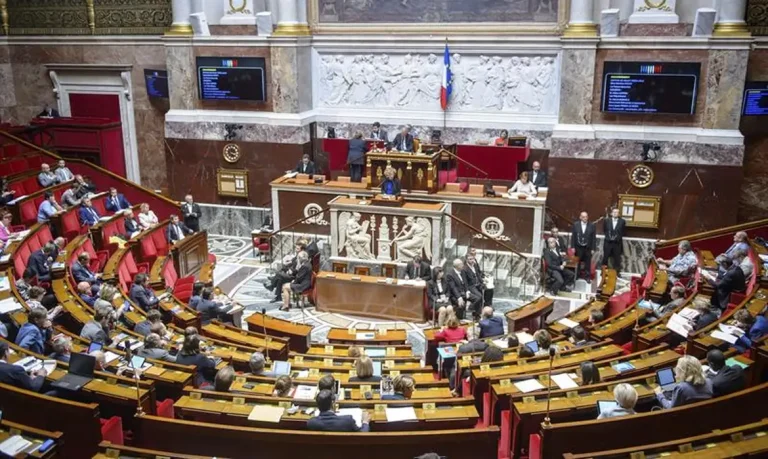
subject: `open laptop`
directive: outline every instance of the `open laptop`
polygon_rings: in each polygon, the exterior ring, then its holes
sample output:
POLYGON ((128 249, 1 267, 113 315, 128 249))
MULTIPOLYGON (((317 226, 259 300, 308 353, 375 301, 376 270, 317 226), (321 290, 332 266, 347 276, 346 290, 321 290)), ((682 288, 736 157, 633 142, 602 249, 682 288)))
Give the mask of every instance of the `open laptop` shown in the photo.
POLYGON ((618 403, 616 401, 612 400, 598 400, 597 402, 597 406, 598 416, 604 412, 615 408, 618 407, 618 403))
POLYGON ((660 388, 665 392, 674 389, 676 383, 673 369, 671 368, 665 368, 657 371, 656 376, 657 382, 660 388))
POLYGON ((102 350, 104 344, 96 342, 91 342, 89 345, 87 352, 89 355, 93 352, 97 351, 102 350))
POLYGON ((273 373, 277 375, 287 375, 291 374, 291 366, 289 362, 285 361, 273 361, 273 373))
POLYGON ((69 372, 58 380, 52 383, 52 387, 73 391, 77 391, 93 379, 96 359, 92 356, 80 353, 72 353, 70 357, 69 368, 69 372))
POLYGON ((525 346, 529 348, 535 353, 539 351, 539 347, 537 342, 535 340, 527 343, 525 343, 525 346))

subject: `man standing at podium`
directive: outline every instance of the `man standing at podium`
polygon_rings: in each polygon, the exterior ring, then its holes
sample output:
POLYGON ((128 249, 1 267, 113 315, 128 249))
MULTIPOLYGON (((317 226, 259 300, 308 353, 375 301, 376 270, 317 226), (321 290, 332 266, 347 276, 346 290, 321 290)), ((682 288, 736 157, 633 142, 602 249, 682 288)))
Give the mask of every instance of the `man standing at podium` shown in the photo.
POLYGON ((361 182, 365 161, 365 153, 367 150, 367 145, 361 132, 356 132, 353 137, 349 142, 348 157, 348 163, 350 167, 351 182, 361 182))
POLYGON ((400 133, 396 136, 393 142, 393 148, 399 151, 408 152, 414 152, 413 137, 410 133, 410 126, 405 125, 402 129, 400 133))
POLYGON ((388 146, 388 135, 387 131, 381 128, 379 121, 373 123, 373 125, 371 133, 370 138, 376 140, 383 140, 385 143, 384 147, 387 148, 388 146))

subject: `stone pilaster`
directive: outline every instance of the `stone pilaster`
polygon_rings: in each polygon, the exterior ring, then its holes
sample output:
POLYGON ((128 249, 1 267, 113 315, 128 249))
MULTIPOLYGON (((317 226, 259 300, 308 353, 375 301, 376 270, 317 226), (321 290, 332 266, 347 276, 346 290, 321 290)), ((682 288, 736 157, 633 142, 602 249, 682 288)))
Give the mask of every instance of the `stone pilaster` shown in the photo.
POLYGON ((745 49, 741 50, 725 49, 710 49, 707 67, 707 82, 700 82, 701 91, 706 84, 706 107, 701 126, 706 129, 738 129, 740 120, 749 54, 748 45, 745 45, 745 49))
POLYGON ((271 78, 273 84, 272 95, 274 112, 287 113, 300 113, 312 109, 312 84, 311 61, 311 48, 307 38, 286 38, 270 48, 271 78))
POLYGON ((563 46, 561 67, 559 121, 560 124, 591 124, 592 102, 594 83, 594 76, 596 61, 596 53, 597 39, 581 38, 562 38, 563 46))

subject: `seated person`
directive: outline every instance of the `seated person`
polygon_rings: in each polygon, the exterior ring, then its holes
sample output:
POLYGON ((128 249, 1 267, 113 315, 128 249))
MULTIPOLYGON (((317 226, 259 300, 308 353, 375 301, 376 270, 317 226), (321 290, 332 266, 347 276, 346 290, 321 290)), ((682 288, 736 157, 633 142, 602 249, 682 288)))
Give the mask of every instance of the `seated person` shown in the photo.
POLYGON ((184 239, 184 237, 193 233, 193 231, 180 221, 178 215, 170 215, 170 222, 166 229, 166 238, 168 242, 172 244, 176 242, 184 239))
POLYGON ((535 185, 529 181, 527 170, 520 173, 519 178, 507 192, 510 198, 517 198, 519 193, 530 197, 534 197, 538 194, 535 185))
POLYGON ((509 135, 507 130, 501 130, 500 133, 499 137, 495 139, 494 144, 496 146, 507 146, 509 138, 508 140, 509 135))
POLYGON ((707 354, 707 363, 709 367, 705 375, 712 385, 713 396, 717 397, 740 391, 746 387, 746 379, 742 368, 737 365, 730 366, 726 364, 726 360, 724 354, 718 349, 712 349, 707 354))
POLYGON ((35 392, 40 392, 45 380, 47 373, 43 367, 39 369, 30 375, 25 372, 23 367, 9 363, 10 354, 10 350, 7 342, 0 341, 0 383, 35 392))
POLYGON ((391 144, 393 150, 397 150, 403 152, 414 152, 414 137, 410 134, 411 129, 411 125, 406 125, 401 128, 401 132, 397 134, 391 144))
POLYGON ((580 325, 578 325, 571 330, 571 340, 574 344, 575 347, 582 347, 592 345, 596 342, 588 339, 588 334, 584 328, 580 325))
POLYGON ((676 366, 674 370, 676 384, 673 390, 664 392, 660 387, 656 387, 655 392, 658 400, 664 409, 672 408, 704 400, 711 399, 713 395, 712 382, 704 377, 703 370, 699 360, 690 355, 686 355, 679 358, 676 366))
POLYGON ((64 192, 61 197, 61 201, 64 206, 68 208, 76 207, 82 205, 82 200, 77 197, 80 186, 78 183, 74 182, 64 192))
POLYGON ((162 323, 162 317, 160 311, 156 309, 152 309, 147 311, 145 320, 137 323, 134 328, 134 332, 146 337, 151 331, 151 326, 156 323, 162 323))
POLYGON ((477 295, 477 293, 471 290, 469 285, 463 272, 464 268, 464 263, 462 259, 458 258, 453 261, 453 268, 446 273, 446 284, 448 288, 448 295, 458 318, 463 318, 468 308, 474 313, 477 312, 479 316, 479 310, 483 300, 482 296, 477 295))
POLYGON ((52 339, 52 348, 53 352, 47 357, 64 363, 69 363, 71 354, 72 339, 64 335, 58 335, 52 339))
POLYGON ((486 363, 499 362, 504 360, 504 354, 502 350, 498 347, 494 345, 489 345, 483 352, 481 359, 481 363, 486 363))
POLYGON ((44 288, 37 286, 33 286, 28 291, 28 300, 26 301, 28 308, 41 307, 47 309, 51 308, 48 313, 49 319, 54 319, 63 309, 63 307, 57 304, 55 295, 47 293, 44 288))
MULTIPOLYGON (((716 278, 711 274, 702 276, 710 285, 714 287, 715 292, 710 298, 710 303, 713 309, 719 309, 721 312, 727 309, 730 298, 732 292, 744 292, 746 287, 746 280, 743 272, 730 256, 724 255, 720 255, 715 259, 720 268, 724 273, 716 278)), ((706 271, 701 272, 706 274, 706 271)))
POLYGON ((194 386, 200 388, 213 388, 216 371, 216 363, 200 350, 200 338, 196 334, 185 337, 181 350, 176 358, 176 364, 183 365, 195 366, 196 370, 194 378, 194 386))
POLYGON ((529 347, 524 345, 520 345, 518 349, 518 359, 522 359, 527 358, 534 357, 535 355, 534 351, 529 347))
POLYGON ((214 390, 218 392, 229 392, 232 384, 235 378, 235 372, 232 366, 228 365, 219 370, 216 374, 214 381, 214 390))
POLYGON ((651 314, 656 318, 660 318, 669 313, 670 313, 680 306, 685 302, 685 288, 679 285, 675 285, 670 291, 670 301, 666 304, 656 307, 655 304, 651 314))
POLYGON ((401 187, 400 180, 396 177, 396 173, 395 169, 389 166, 384 169, 384 179, 381 183, 380 187, 382 195, 393 196, 399 196, 401 193, 401 187))
POLYGON ((298 253, 297 258, 298 267, 295 278, 290 282, 284 283, 282 287, 282 294, 283 306, 279 309, 282 311, 288 311, 290 308, 291 293, 299 294, 299 295, 309 289, 312 285, 312 267, 307 252, 303 251, 298 253))
POLYGON ((348 349, 347 353, 347 357, 354 358, 359 358, 363 353, 360 347, 356 346, 350 346, 348 349))
POLYGON ((57 167, 55 173, 59 183, 64 183, 74 179, 74 175, 71 171, 66 165, 65 160, 61 159, 57 162, 57 167))
POLYGON ((508 349, 512 349, 516 348, 520 345, 518 337, 513 333, 510 333, 507 339, 507 347, 508 349))
POLYGON ((432 271, 430 265, 426 261, 422 260, 421 256, 417 255, 406 265, 405 274, 405 279, 414 279, 412 280, 420 279, 428 282, 432 276, 432 271))
POLYGON ((329 374, 324 374, 318 381, 317 385, 318 391, 327 390, 333 391, 335 386, 335 378, 329 374))
POLYGON ((434 335, 436 342, 456 343, 467 340, 467 332, 465 328, 460 326, 459 322, 456 316, 454 315, 448 318, 446 325, 438 332, 434 335))
POLYGON ((273 389, 273 397, 287 398, 291 397, 293 389, 292 380, 290 376, 286 375, 280 375, 276 380, 273 389))
POLYGON ((585 361, 580 364, 580 369, 582 384, 582 386, 597 384, 601 383, 601 377, 599 371, 597 367, 593 362, 589 361, 585 361))
POLYGON ((255 376, 272 377, 276 376, 274 372, 265 371, 266 361, 264 355, 260 352, 255 352, 251 354, 249 361, 250 374, 255 376))
POLYGON ((50 167, 46 162, 41 165, 41 171, 38 175, 38 182, 42 188, 46 188, 54 185, 59 183, 59 179, 58 179, 53 171, 51 171, 50 167))
POLYGON ((738 338, 734 346, 741 354, 751 348, 753 342, 758 340, 768 333, 768 309, 764 309, 760 314, 753 318, 748 310, 741 309, 734 314, 734 318, 741 324, 740 327, 746 332, 738 338))
POLYGON ((207 287, 202 290, 200 300, 197 304, 196 309, 200 314, 201 325, 206 325, 215 319, 222 319, 223 322, 232 322, 232 318, 227 315, 225 312, 232 308, 219 302, 213 300, 213 288, 207 287))
POLYGON ((735 264, 739 266, 744 274, 746 282, 748 282, 752 275, 754 271, 754 264, 751 259, 748 255, 748 252, 742 249, 736 249, 734 253, 733 259, 735 264))
POLYGON ((747 233, 743 231, 739 231, 734 234, 733 240, 733 244, 728 248, 724 254, 731 257, 731 258, 735 258, 735 254, 737 250, 742 250, 746 253, 749 249, 749 242, 747 233))
POLYGON ((137 355, 142 357, 176 363, 176 357, 170 354, 164 347, 163 341, 160 335, 156 333, 150 333, 145 336, 144 342, 144 346, 137 351, 137 355))
POLYGON ((53 193, 47 190, 44 194, 44 199, 41 203, 38 209, 37 220, 38 223, 46 223, 50 221, 50 218, 59 213, 63 212, 64 209, 56 202, 56 199, 53 193))
POLYGON ((206 285, 202 282, 196 281, 193 285, 193 290, 188 304, 191 308, 196 309, 201 299, 202 292, 206 285))
POLYGON ((108 345, 111 343, 110 332, 114 326, 114 321, 113 310, 110 306, 97 304, 94 315, 92 320, 86 323, 81 330, 80 337, 89 341, 108 345))
POLYGON ((668 272, 668 280, 670 284, 676 283, 680 278, 690 276, 697 269, 698 261, 696 256, 689 241, 683 240, 678 245, 678 255, 668 261, 661 258, 656 259, 660 270, 668 272))
POLYGON ((301 174, 314 175, 316 171, 315 163, 310 160, 310 154, 304 154, 293 171, 301 174))
POLYGON ((88 195, 96 192, 96 186, 91 182, 84 179, 82 175, 78 174, 74 176, 74 183, 77 183, 79 186, 76 194, 77 198, 82 198, 88 195))
POLYGON ((81 225, 86 226, 92 226, 96 225, 101 217, 96 210, 92 205, 92 201, 90 197, 83 197, 82 204, 79 210, 79 218, 81 225))
POLYGON ((601 322, 605 320, 603 311, 599 309, 592 309, 589 316, 588 323, 590 328, 595 326, 594 325, 601 322))
POLYGON ((446 282, 442 268, 436 267, 433 271, 433 278, 427 282, 427 295, 430 307, 433 311, 433 315, 437 315, 438 323, 440 327, 444 326, 449 312, 453 312, 453 308, 450 304, 446 282))
POLYGON ((499 316, 494 316, 494 309, 490 306, 485 306, 482 311, 481 315, 481 319, 479 323, 479 338, 484 338, 503 335, 504 333, 504 320, 499 316))
POLYGON ((21 297, 25 301, 29 299, 28 291, 32 286, 32 284, 35 279, 35 272, 28 266, 24 271, 22 277, 16 280, 15 285, 16 289, 21 297))
POLYGON ((78 255, 77 259, 71 266, 70 271, 75 281, 79 283, 86 282, 90 284, 94 290, 98 291, 98 286, 101 282, 101 274, 92 272, 90 268, 90 254, 84 251, 78 255))
POLYGON ((635 414, 634 408, 638 398, 638 393, 632 385, 625 383, 620 383, 613 389, 614 398, 617 404, 617 406, 601 413, 597 419, 601 419, 631 415, 635 414))
POLYGON ((399 374, 393 380, 393 385, 395 393, 393 394, 382 395, 380 400, 407 400, 411 398, 415 389, 415 382, 412 376, 405 374, 399 374))
POLYGON ((159 300, 152 289, 147 286, 148 280, 147 274, 143 273, 137 273, 134 278, 134 283, 131 287, 129 295, 130 299, 140 307, 146 311, 157 308, 159 303, 159 300))
POLYGON ((695 303, 693 307, 699 314, 694 321, 693 327, 693 331, 697 331, 706 327, 717 321, 718 317, 718 312, 714 310, 708 304, 701 302, 703 303, 695 303))
POLYGON ((125 233, 128 238, 133 238, 137 234, 142 231, 142 229, 139 223, 136 219, 133 211, 129 209, 126 213, 124 224, 125 233))
POLYGON ((534 332, 533 336, 538 345, 539 349, 535 355, 538 356, 549 355, 549 351, 550 347, 554 348, 557 353, 558 349, 556 345, 552 345, 552 340, 551 336, 548 331, 544 329, 541 329, 534 332))
POLYGON ((123 194, 118 193, 116 187, 110 187, 108 196, 105 200, 105 207, 107 211, 114 213, 131 208, 130 202, 125 198, 123 194))
POLYGON ((547 248, 543 254, 543 258, 546 263, 546 274, 552 279, 551 292, 554 296, 563 288, 569 292, 575 281, 575 275, 572 270, 566 268, 566 260, 563 253, 557 250, 557 239, 553 237, 547 238, 547 248))
POLYGON ((381 376, 374 376, 374 368, 373 361, 370 357, 363 355, 356 360, 355 365, 356 376, 348 378, 350 382, 362 382, 360 381, 377 383, 381 381, 381 376))
POLYGON ((138 217, 139 224, 142 230, 148 229, 158 224, 160 222, 154 212, 150 210, 149 204, 143 203, 140 207, 140 211, 138 217))
POLYGON ((16 199, 16 191, 8 188, 9 184, 8 180, 4 177, 0 177, 0 206, 6 206, 12 200, 16 199))
POLYGON ((52 322, 48 316, 48 312, 45 308, 39 307, 34 307, 28 313, 27 322, 20 327, 16 337, 15 344, 27 350, 37 354, 44 355, 45 349, 45 343, 49 341, 52 335, 52 322))
POLYGON ((337 416, 333 410, 334 396, 331 390, 320 390, 315 399, 320 414, 307 420, 307 430, 313 431, 358 432, 356 431, 369 432, 369 428, 370 416, 367 411, 363 411, 362 418, 362 426, 358 428, 353 417, 349 415, 337 416))
POLYGON ((153 323, 150 327, 150 333, 154 333, 161 337, 164 341, 164 347, 167 343, 166 340, 171 336, 168 331, 167 326, 166 328, 165 324, 161 321, 153 323))

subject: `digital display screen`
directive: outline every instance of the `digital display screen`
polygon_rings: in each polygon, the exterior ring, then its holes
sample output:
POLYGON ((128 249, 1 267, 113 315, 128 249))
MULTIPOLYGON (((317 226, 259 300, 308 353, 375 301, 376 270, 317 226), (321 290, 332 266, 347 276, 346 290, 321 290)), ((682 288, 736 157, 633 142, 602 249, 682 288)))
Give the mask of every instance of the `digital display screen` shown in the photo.
POLYGON ((235 100, 266 101, 265 75, 265 58, 231 58, 209 57, 197 57, 198 81, 200 98, 206 100, 235 100))
POLYGON ((169 96, 168 75, 166 70, 155 70, 145 69, 144 72, 147 93, 150 98, 168 98, 169 96))
POLYGON ((748 116, 763 116, 768 115, 768 82, 746 82, 743 105, 743 115, 748 116))
POLYGON ((601 111, 612 113, 651 114, 694 114, 701 63, 676 63, 620 62, 605 62, 604 66, 601 105, 601 111))

